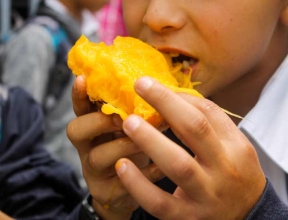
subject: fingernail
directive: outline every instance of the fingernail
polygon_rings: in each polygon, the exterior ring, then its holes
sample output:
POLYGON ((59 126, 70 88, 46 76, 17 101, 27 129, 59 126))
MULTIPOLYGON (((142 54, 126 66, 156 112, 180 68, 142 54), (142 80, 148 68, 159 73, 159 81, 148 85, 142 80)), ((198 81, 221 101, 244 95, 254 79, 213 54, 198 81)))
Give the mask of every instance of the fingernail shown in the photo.
POLYGON ((141 91, 144 91, 148 89, 153 84, 153 80, 152 82, 151 78, 147 77, 143 77, 139 79, 138 80, 136 86, 137 89, 141 91))
POLYGON ((78 83, 80 83, 80 82, 85 84, 86 83, 85 80, 85 76, 83 75, 78 75, 77 78, 78 83))
POLYGON ((124 128, 127 130, 132 131, 138 128, 140 124, 140 120, 138 116, 134 115, 132 115, 128 117, 124 123, 124 128))
POLYGON ((165 121, 164 121, 159 125, 158 130, 161 132, 163 132, 169 129, 169 124, 165 121))
POLYGON ((117 161, 116 165, 115 163, 115 168, 118 175, 120 175, 125 172, 125 171, 127 168, 127 164, 124 162, 120 160, 121 161, 117 161))

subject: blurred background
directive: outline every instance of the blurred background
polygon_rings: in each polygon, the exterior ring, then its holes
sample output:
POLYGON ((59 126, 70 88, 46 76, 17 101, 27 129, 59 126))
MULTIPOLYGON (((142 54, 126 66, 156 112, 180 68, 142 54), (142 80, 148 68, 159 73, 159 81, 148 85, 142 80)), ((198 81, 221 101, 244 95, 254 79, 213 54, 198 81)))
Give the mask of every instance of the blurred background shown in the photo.
POLYGON ((45 135, 44 140, 46 149, 58 160, 68 163, 76 173, 81 186, 86 187, 79 158, 77 152, 68 139, 66 133, 66 126, 75 116, 73 109, 71 98, 71 89, 74 81, 74 77, 67 65, 67 55, 70 49, 83 33, 90 41, 97 42, 103 41, 107 44, 112 44, 115 37, 120 36, 127 36, 126 30, 123 19, 122 8, 122 0, 0 0, 0 82, 8 86, 17 86, 22 88, 31 95, 42 107, 45 118, 45 135))
MULTIPOLYGON (((21 26, 26 19, 36 13, 39 4, 41 0, 0 0, 0 42, 5 42, 7 37, 11 31, 21 26)), ((104 7, 95 14, 95 18, 100 24, 99 29, 99 33, 101 40, 108 44, 111 44, 116 36, 126 36, 128 35, 126 31, 122 16, 122 9, 121 5, 123 0, 111 0, 109 4, 104 7)))
POLYGON ((0 0, 0 32, 1 42, 5 41, 5 39, 11 30, 22 25, 23 20, 27 19, 27 17, 34 14, 39 4, 40 0, 0 0))

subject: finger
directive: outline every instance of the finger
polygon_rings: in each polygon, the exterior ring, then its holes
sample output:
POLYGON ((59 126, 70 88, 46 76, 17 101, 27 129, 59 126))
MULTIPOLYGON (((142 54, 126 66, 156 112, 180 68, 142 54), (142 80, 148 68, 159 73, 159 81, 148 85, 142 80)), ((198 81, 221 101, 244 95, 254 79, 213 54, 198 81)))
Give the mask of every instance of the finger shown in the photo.
POLYGON ((163 121, 159 126, 157 129, 161 132, 163 132, 169 129, 169 126, 166 121, 163 121))
MULTIPOLYGON (((164 178, 165 176, 165 174, 160 170, 158 166, 153 163, 141 169, 142 174, 146 177, 149 181, 154 183, 164 178)), ((132 161, 134 164, 135 165, 139 168, 139 166, 132 161)))
POLYGON ((197 157, 206 163, 217 162, 221 160, 220 156, 223 151, 220 141, 204 114, 192 105, 175 93, 149 77, 143 77, 136 82, 135 87, 136 92, 157 110, 165 119, 170 126, 176 133, 179 139, 192 150, 197 157))
POLYGON ((78 117, 71 121, 68 125, 66 130, 67 136, 74 146, 75 146, 79 153, 83 154, 87 154, 91 149, 91 145, 93 138, 97 136, 105 133, 109 133, 122 130, 122 119, 117 115, 106 115, 100 112, 94 112, 89 114, 78 117), (91 123, 91 121, 94 122, 95 123, 91 123))
MULTIPOLYGON (((118 176, 115 176, 115 177, 107 179, 103 178, 102 181, 98 179, 97 183, 93 181, 93 186, 90 187, 90 192, 93 196, 94 200, 95 199, 101 204, 107 208, 108 208, 107 205, 112 205, 117 207, 118 200, 121 203, 123 203, 122 199, 126 197, 130 196, 125 187, 119 179, 118 176)), ((144 175, 147 180, 151 182, 155 182, 163 178, 164 174, 158 168, 155 164, 149 164, 151 165, 145 167, 145 168, 141 169, 142 175, 144 175)))
POLYGON ((72 92, 72 96, 73 108, 76 115, 77 116, 83 115, 89 113, 93 111, 95 111, 95 106, 89 99, 86 89, 86 80, 84 76, 81 75, 76 77, 73 85, 72 92))
MULTIPOLYGON (((140 152, 141 151, 130 139, 126 137, 127 138, 121 138, 99 145, 91 150, 88 157, 89 163, 92 168, 92 169, 97 170, 102 176, 102 172, 106 172, 106 168, 107 169, 115 164, 118 159, 122 157, 130 157, 128 156, 134 155, 140 152)), ((142 158, 136 158, 142 160, 146 159, 146 165, 148 165, 149 161, 148 157, 142 153, 142 158)), ((115 175, 115 173, 110 173, 110 175, 115 175)))
POLYGON ((219 138, 225 138, 225 139, 229 138, 234 141, 236 136, 234 132, 239 133, 239 130, 236 125, 232 121, 228 115, 224 112, 225 111, 213 102, 207 99, 196 97, 186 93, 179 93, 178 95, 182 98, 201 111, 205 116, 213 128, 219 138))
POLYGON ((150 124, 137 115, 129 115, 123 124, 123 130, 138 147, 142 149, 144 153, 148 155, 152 160, 162 171, 167 176, 175 183, 186 191, 191 193, 196 192, 203 188, 202 184, 198 184, 206 181, 206 175, 203 170, 194 158, 189 155, 185 150, 166 137, 150 124))
POLYGON ((138 206, 133 200, 119 179, 118 176, 114 176, 116 177, 112 178, 100 180, 99 179, 95 182, 88 182, 88 185, 89 191, 93 198, 97 203, 97 204, 101 205, 101 209, 109 209, 109 211, 117 210, 120 206, 121 210, 128 208, 135 208, 130 205, 138 206), (129 200, 131 201, 126 201, 129 200))
POLYGON ((132 162, 127 159, 121 159, 116 163, 115 167, 118 175, 125 188, 140 205, 142 207, 148 212, 154 216, 160 219, 173 219, 175 208, 180 205, 176 198, 175 198, 170 194, 163 191, 155 185, 151 183, 151 181, 144 176, 141 172, 132 162))

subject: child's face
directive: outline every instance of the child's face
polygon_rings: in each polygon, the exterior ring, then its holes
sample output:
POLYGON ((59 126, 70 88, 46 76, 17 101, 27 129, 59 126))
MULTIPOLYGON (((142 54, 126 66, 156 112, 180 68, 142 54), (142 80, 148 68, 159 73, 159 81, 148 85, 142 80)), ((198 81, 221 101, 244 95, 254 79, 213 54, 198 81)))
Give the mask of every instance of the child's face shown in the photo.
POLYGON ((275 55, 281 47, 278 48, 270 42, 286 43, 287 37, 283 37, 286 28, 281 24, 280 19, 281 13, 287 3, 287 0, 186 0, 123 0, 123 5, 124 17, 129 34, 134 37, 139 38, 163 51, 178 52, 194 58, 191 63, 194 70, 192 81, 199 81, 202 83, 196 88, 204 95, 209 96, 231 84, 246 73, 259 72, 258 69, 264 68, 275 55))

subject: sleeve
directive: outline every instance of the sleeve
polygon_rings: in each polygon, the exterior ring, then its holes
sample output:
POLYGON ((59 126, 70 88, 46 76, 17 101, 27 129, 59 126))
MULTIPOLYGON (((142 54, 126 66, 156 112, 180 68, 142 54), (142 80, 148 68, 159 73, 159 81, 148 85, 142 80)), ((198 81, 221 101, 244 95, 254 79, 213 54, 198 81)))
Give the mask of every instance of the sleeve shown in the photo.
POLYGON ((70 166, 62 162, 55 160, 47 150, 43 142, 43 138, 45 129, 43 121, 43 116, 42 109, 36 101, 26 92, 19 88, 14 88, 9 91, 9 95, 2 112, 2 139, 0 143, 0 210, 12 217, 18 220, 38 220, 51 219, 55 220, 74 219, 79 219, 79 207, 86 193, 82 189, 79 184, 75 174, 70 166))
POLYGON ((49 72, 55 61, 55 57, 50 33, 44 27, 37 25, 32 24, 25 26, 11 38, 5 47, 3 58, 3 82, 9 86, 20 86, 30 93, 38 102, 43 103, 46 90, 49 72))
POLYGON ((82 213, 81 213, 82 211, 82 207, 80 203, 79 206, 78 204, 65 220, 89 220, 91 219, 86 219, 84 218, 82 213))
POLYGON ((287 220, 288 218, 288 207, 280 200, 275 191, 269 179, 267 179, 267 183, 264 191, 260 199, 253 209, 249 214, 246 220, 287 220))
MULTIPOLYGON (((263 193, 257 204, 254 207, 245 220, 287 220, 288 218, 288 207, 280 200, 275 191, 270 181, 267 178, 267 183, 263 193)), ((152 216, 140 207, 136 210, 135 210, 131 219, 132 220, 156 220, 156 218, 152 216)))

